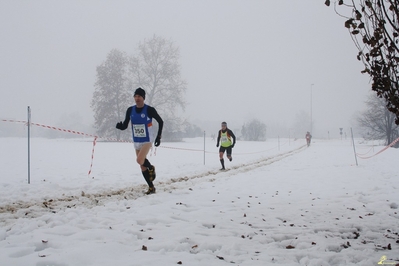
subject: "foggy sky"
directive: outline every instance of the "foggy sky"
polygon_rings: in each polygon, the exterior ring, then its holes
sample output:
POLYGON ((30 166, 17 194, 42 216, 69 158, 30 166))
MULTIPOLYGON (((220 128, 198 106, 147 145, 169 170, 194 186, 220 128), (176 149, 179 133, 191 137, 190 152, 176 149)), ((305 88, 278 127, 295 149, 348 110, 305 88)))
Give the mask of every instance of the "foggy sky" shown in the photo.
POLYGON ((325 138, 326 131, 337 134, 340 127, 354 127, 353 117, 355 113, 363 110, 366 97, 370 91, 369 77, 360 73, 364 67, 356 58, 357 51, 343 25, 345 21, 321 0, 283 0, 275 1, 253 0, 210 0, 192 1, 188 0, 104 1, 93 0, 43 1, 0 0, 0 119, 26 119, 26 107, 32 107, 32 121, 57 126, 62 125, 62 117, 79 113, 86 124, 93 123, 93 113, 90 107, 96 75, 96 67, 101 64, 112 49, 116 48, 130 55, 136 53, 137 45, 155 34, 170 40, 180 49, 181 77, 189 83, 186 98, 188 104, 184 115, 189 121, 201 124, 205 121, 215 125, 215 134, 221 121, 228 121, 230 128, 239 128, 250 119, 259 119, 270 127, 286 129, 292 127, 300 111, 309 115, 312 107, 313 133, 325 138))

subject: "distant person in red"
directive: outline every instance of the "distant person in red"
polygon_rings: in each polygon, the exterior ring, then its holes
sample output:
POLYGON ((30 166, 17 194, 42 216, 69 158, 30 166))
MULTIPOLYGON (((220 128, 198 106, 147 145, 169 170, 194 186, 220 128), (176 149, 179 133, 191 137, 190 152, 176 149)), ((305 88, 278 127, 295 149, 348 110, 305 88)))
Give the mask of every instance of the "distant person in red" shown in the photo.
POLYGON ((137 162, 140 166, 142 173, 149 187, 149 188, 146 194, 152 194, 156 192, 153 182, 156 177, 155 168, 146 157, 152 146, 152 141, 157 148, 160 145, 163 126, 163 121, 157 112, 155 108, 144 103, 146 94, 142 88, 137 88, 134 93, 134 98, 136 105, 129 107, 126 112, 125 120, 117 123, 116 128, 124 131, 128 126, 130 121, 132 129, 134 146, 136 151, 137 162), (154 142, 154 135, 152 123, 152 119, 154 119, 158 122, 159 128, 154 142))
POLYGON ((309 131, 306 133, 306 138, 307 146, 310 146, 312 136, 309 131))
POLYGON ((220 143, 219 154, 219 156, 222 167, 220 170, 225 170, 223 155, 226 150, 228 160, 232 162, 232 155, 231 157, 232 152, 232 148, 233 148, 236 142, 236 138, 233 132, 228 128, 227 129, 227 124, 226 122, 222 122, 221 126, 221 130, 219 130, 218 134, 216 147, 219 147, 219 143, 220 143))

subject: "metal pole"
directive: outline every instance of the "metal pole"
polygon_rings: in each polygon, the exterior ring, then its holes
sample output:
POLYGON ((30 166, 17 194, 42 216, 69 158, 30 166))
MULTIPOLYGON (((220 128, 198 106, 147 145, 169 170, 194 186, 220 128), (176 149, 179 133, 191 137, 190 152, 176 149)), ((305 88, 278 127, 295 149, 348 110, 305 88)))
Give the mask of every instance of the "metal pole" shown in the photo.
POLYGON ((313 125, 312 120, 313 122, 312 117, 312 89, 314 84, 311 84, 311 93, 310 97, 311 95, 310 100, 310 133, 313 134, 312 129, 312 123, 313 125))
POLYGON ((280 152, 280 140, 278 135, 278 149, 280 152))
POLYGON ((29 105, 27 109, 28 117, 28 184, 30 184, 30 127, 31 121, 30 123, 31 117, 31 112, 30 107, 29 105))
POLYGON ((354 152, 356 164, 358 167, 358 163, 356 153, 354 140, 352 128, 351 129, 351 133, 353 145, 354 152))
POLYGON ((204 160, 203 161, 205 166, 205 145, 206 141, 205 136, 206 135, 205 132, 204 130, 204 160))

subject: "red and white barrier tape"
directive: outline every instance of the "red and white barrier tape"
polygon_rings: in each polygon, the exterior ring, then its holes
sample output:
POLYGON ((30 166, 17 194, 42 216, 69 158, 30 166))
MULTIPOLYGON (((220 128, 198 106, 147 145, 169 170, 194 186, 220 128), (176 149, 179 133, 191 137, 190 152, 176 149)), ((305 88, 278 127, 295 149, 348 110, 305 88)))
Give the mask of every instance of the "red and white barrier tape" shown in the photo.
MULTIPOLYGON (((32 122, 29 124, 45 128, 56 130, 69 133, 81 135, 89 137, 94 137, 104 139, 110 141, 118 142, 122 142, 133 143, 132 141, 118 140, 114 138, 102 137, 95 135, 77 131, 73 130, 65 129, 52 126, 44 125, 45 124, 33 123, 32 122)), ((17 120, 9 120, 3 119, 1 121, 7 122, 24 123, 26 126, 28 123, 27 121, 17 120)))
POLYGON ((92 150, 91 163, 90 168, 88 174, 90 176, 92 169, 94 157, 94 149, 96 144, 97 138, 98 137, 94 137, 92 150))
MULTIPOLYGON (((42 124, 34 123, 30 122, 32 123, 29 124, 41 127, 60 131, 90 137, 94 137, 93 144, 91 159, 91 163, 88 175, 90 175, 92 171, 92 169, 94 158, 94 154, 95 146, 97 142, 97 139, 104 139, 109 141, 118 142, 133 143, 133 141, 120 140, 113 138, 108 138, 97 136, 98 135, 89 134, 82 132, 50 126, 42 124)), ((205 152, 203 151, 205 150, 196 149, 180 148, 164 146, 160 146, 160 147, 168 149, 172 149, 188 151, 192 151, 205 152)), ((28 121, 16 120, 12 120, 2 119, 1 121, 7 122, 22 123, 26 125, 28 124, 28 121)), ((269 150, 263 151, 248 153, 236 153, 236 155, 251 154, 261 153, 267 151, 269 150)), ((155 147, 154 154, 156 157, 156 153, 157 147, 155 147)), ((219 153, 217 152, 211 152, 205 151, 207 153, 219 153)), ((268 149, 270 150, 274 149, 277 147, 270 149, 268 149)), ((152 149, 150 155, 151 156, 152 154, 152 149)))
POLYGON ((362 156, 357 153, 356 152, 357 157, 361 158, 362 159, 368 159, 373 157, 379 154, 396 144, 399 140, 399 138, 398 138, 391 143, 378 152, 373 155, 365 157, 366 156, 362 156))
MULTIPOLYGON (((81 135, 89 137, 94 137, 93 144, 90 168, 88 174, 89 176, 92 171, 92 169, 94 158, 94 149, 98 138, 107 139, 105 140, 120 142, 134 143, 131 141, 119 140, 111 138, 104 138, 94 135, 81 132, 73 130, 66 129, 54 127, 55 126, 50 126, 42 124, 34 123, 30 122, 32 123, 29 124, 45 128, 61 131, 69 133, 81 135)), ((0 121, 7 122, 22 123, 26 125, 29 123, 27 121, 17 120, 11 120, 3 119, 0 121)))
MULTIPOLYGON (((93 137, 97 137, 97 136, 90 134, 85 133, 77 131, 60 128, 55 127, 42 124, 34 123, 31 122, 30 124, 33 125, 45 128, 61 131, 65 132, 70 133, 87 136, 93 137)), ((26 126, 28 123, 27 121, 15 120, 10 120, 2 119, 2 121, 7 122, 24 123, 26 126)))

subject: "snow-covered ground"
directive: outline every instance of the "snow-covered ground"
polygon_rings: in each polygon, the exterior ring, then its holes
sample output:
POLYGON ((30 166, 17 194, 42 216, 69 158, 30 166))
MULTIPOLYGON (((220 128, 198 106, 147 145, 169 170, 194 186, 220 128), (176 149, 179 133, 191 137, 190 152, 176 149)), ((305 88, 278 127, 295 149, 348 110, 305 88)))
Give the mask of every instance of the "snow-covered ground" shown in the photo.
MULTIPOLYGON (((75 139, 31 139, 30 185, 27 181, 27 138, 2 138, 0 161, 0 265, 106 266, 113 265, 139 266, 162 265, 305 265, 371 265, 399 263, 399 169, 398 162, 399 150, 391 148, 369 159, 359 159, 356 166, 351 140, 315 140, 309 148, 305 146, 305 140, 271 139, 265 142, 250 142, 238 141, 233 151, 233 162, 226 161, 227 171, 219 171, 220 166, 215 140, 197 138, 178 143, 163 143, 147 157, 156 166, 157 176, 155 182, 157 194, 145 196, 144 180, 136 163, 132 143, 96 142, 92 171, 89 176, 93 143, 91 138, 75 139), (205 145, 206 153, 201 151, 205 145)), ((376 153, 384 147, 362 143, 359 139, 356 143, 357 152, 368 156, 376 153)))

